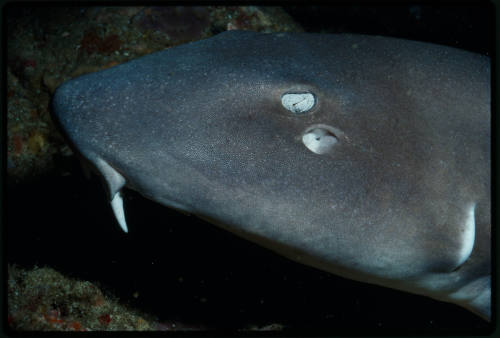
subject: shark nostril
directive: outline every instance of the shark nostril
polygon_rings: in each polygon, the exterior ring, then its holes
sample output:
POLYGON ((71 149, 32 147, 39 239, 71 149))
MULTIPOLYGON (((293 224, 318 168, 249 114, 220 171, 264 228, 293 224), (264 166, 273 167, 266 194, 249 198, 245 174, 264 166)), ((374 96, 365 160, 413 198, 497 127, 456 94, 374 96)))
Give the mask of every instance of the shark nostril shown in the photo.
POLYGON ((330 153, 335 145, 339 142, 338 137, 342 132, 332 127, 325 125, 313 125, 306 130, 302 136, 302 142, 308 149, 314 153, 319 154, 323 154, 330 153))

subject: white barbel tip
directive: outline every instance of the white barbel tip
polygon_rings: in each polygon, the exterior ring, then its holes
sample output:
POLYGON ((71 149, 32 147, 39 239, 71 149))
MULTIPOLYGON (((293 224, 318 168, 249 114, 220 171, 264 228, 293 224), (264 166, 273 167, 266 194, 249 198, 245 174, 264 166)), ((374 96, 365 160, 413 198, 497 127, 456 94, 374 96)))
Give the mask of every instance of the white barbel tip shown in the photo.
POLYGON ((118 191, 113 198, 111 202, 111 205, 115 216, 120 226, 125 233, 128 233, 128 229, 125 218, 123 206, 123 199, 120 191, 118 191))

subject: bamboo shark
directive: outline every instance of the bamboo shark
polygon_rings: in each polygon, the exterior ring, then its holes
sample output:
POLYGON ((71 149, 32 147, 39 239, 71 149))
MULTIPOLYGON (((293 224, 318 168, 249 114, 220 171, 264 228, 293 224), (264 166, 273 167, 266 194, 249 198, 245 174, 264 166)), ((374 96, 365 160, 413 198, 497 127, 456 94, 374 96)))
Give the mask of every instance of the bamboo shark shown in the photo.
POLYGON ((300 263, 352 279, 398 289, 461 305, 488 320, 491 316, 490 67, 490 58, 450 47, 386 37, 342 34, 281 33, 267 34, 231 30, 211 38, 160 51, 102 71, 77 77, 60 86, 53 97, 53 114, 72 145, 104 178, 112 207, 121 228, 127 231, 121 191, 126 186, 163 205, 203 217, 223 228, 300 263))

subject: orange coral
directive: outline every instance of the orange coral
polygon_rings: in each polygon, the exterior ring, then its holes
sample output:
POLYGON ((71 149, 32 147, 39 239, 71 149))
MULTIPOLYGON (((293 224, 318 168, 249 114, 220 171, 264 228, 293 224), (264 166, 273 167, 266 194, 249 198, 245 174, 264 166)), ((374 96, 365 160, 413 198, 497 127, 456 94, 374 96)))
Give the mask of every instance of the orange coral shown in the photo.
POLYGON ((94 31, 88 31, 83 37, 80 43, 83 50, 90 54, 98 52, 105 54, 110 54, 117 50, 121 49, 121 43, 122 43, 117 34, 113 34, 102 38, 94 31))

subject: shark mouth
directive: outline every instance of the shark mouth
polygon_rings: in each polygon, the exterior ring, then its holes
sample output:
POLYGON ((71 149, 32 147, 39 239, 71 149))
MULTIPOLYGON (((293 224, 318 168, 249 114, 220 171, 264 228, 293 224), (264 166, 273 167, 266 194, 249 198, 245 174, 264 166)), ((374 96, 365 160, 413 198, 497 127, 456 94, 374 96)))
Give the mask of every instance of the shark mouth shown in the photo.
POLYGON ((125 186, 126 182, 125 178, 110 165, 105 161, 98 157, 94 163, 96 167, 101 175, 104 181, 108 191, 112 209, 114 213, 116 219, 122 230, 126 233, 128 232, 128 228, 126 223, 123 205, 123 200, 121 192, 121 189, 125 186))

